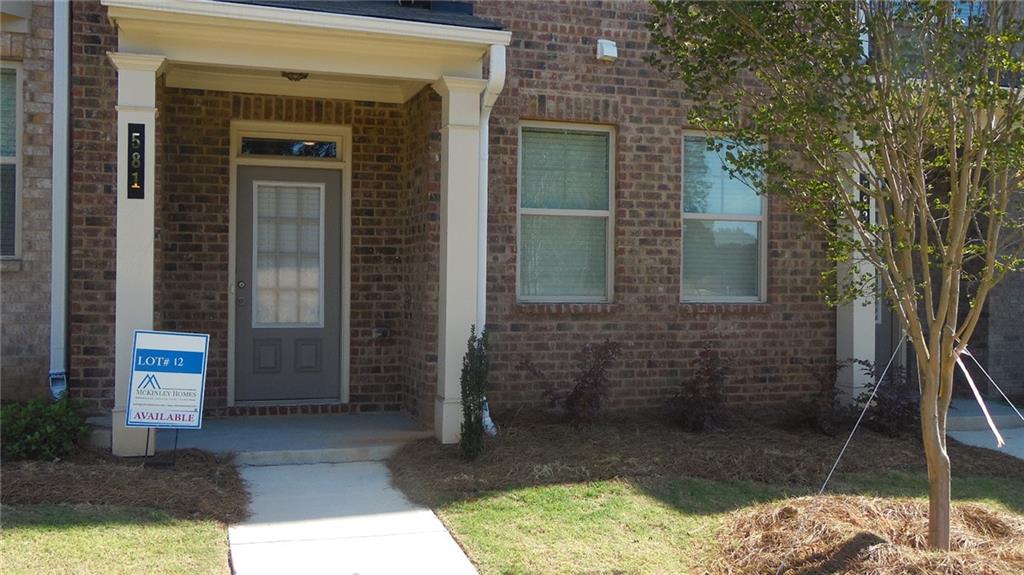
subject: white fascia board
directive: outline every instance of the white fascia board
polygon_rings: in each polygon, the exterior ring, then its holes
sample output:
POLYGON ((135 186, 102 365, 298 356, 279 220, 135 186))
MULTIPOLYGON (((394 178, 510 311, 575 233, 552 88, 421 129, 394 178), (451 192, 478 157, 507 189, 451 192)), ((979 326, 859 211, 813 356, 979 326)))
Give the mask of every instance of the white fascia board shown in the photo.
POLYGON ((376 34, 422 40, 430 40, 452 44, 465 44, 487 46, 494 44, 509 45, 512 32, 500 30, 488 30, 456 26, 320 12, 202 0, 160 0, 160 2, 142 3, 137 0, 102 0, 102 4, 108 7, 111 19, 117 19, 119 9, 131 10, 136 17, 140 11, 186 16, 243 20, 261 23, 298 26, 367 34, 376 34))

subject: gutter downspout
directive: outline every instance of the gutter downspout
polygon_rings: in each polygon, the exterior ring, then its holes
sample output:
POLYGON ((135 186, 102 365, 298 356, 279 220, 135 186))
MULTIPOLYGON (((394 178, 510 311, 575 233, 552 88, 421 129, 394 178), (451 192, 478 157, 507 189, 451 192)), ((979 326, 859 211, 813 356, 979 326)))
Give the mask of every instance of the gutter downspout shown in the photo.
POLYGON ((49 388, 54 400, 60 399, 67 391, 66 341, 67 337, 67 292, 69 173, 69 137, 70 123, 69 110, 70 88, 70 1, 58 0, 53 5, 53 97, 51 199, 51 259, 49 388))
POLYGON ((506 78, 506 46, 494 43, 489 50, 489 73, 488 80, 482 95, 479 134, 479 173, 478 194, 478 263, 476 324, 479 332, 486 326, 488 219, 489 144, 489 122, 492 110, 497 99, 504 87, 506 78))

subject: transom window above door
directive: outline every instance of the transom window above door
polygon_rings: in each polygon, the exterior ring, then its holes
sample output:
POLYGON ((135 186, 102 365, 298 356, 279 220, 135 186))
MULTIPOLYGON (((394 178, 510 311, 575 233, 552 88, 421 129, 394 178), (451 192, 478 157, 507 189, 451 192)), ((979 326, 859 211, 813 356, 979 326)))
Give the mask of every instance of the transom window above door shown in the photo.
POLYGON ((606 302, 612 300, 612 269, 614 162, 613 130, 607 127, 530 124, 522 127, 520 141, 518 264, 518 298, 525 302, 606 302))
POLYGON ((686 134, 683 139, 681 300, 685 302, 759 302, 765 299, 765 271, 766 251, 765 240, 766 202, 748 183, 732 177, 725 166, 727 160, 723 154, 708 145, 708 138, 702 134, 686 134))

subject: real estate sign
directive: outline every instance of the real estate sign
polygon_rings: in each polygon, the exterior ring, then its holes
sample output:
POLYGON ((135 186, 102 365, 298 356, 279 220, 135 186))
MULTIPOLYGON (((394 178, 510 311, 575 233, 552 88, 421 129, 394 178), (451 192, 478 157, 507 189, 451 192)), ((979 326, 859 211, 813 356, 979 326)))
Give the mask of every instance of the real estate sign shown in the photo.
POLYGON ((126 426, 133 427, 201 429, 209 335, 203 334, 181 333, 135 330, 131 376, 126 417, 126 426))

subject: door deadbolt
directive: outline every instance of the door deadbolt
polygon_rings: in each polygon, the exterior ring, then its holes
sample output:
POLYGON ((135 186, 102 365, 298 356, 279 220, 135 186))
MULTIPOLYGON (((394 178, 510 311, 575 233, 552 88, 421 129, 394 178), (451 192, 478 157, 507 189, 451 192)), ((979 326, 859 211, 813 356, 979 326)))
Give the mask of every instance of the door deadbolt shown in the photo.
POLYGON ((246 286, 246 282, 244 281, 241 281, 237 282, 237 287, 240 289, 244 289, 246 286))

